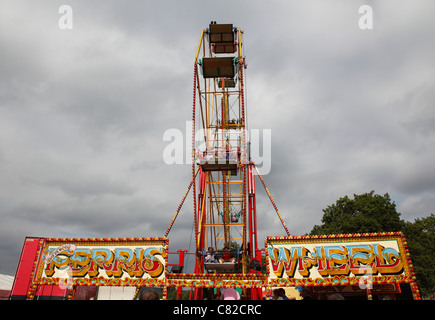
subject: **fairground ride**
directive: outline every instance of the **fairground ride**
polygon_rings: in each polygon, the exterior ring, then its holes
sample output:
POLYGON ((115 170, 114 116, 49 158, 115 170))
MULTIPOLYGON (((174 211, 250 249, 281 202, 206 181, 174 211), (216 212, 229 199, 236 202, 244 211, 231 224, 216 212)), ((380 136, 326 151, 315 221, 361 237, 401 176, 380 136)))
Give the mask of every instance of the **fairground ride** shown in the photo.
POLYGON ((259 170, 250 158, 246 116, 247 112, 244 72, 246 65, 243 48, 242 31, 230 24, 217 24, 213 22, 201 34, 194 61, 192 120, 192 176, 187 189, 163 237, 151 238, 60 238, 26 237, 20 257, 10 296, 12 300, 66 299, 71 300, 94 299, 140 299, 147 288, 162 288, 162 299, 167 301, 169 289, 176 288, 176 299, 182 299, 182 288, 190 288, 190 299, 201 300, 228 288, 242 290, 242 300, 259 300, 272 295, 271 288, 300 289, 293 297, 310 296, 314 298, 332 296, 339 292, 350 299, 361 298, 370 300, 388 297, 421 300, 405 235, 399 232, 365 233, 313 236, 291 236, 259 170), (195 251, 178 250, 178 264, 168 264, 169 234, 190 191, 193 195, 193 219, 195 251), (283 226, 286 236, 266 237, 263 250, 258 244, 255 177, 260 180, 283 226), (195 255, 194 273, 185 273, 184 254, 195 255))
MULTIPOLYGON (((208 29, 202 31, 194 60, 192 122, 192 180, 166 232, 167 237, 188 193, 192 188, 194 214, 193 212, 196 253, 195 274, 208 273, 236 273, 242 275, 259 272, 257 266, 261 265, 261 251, 258 247, 255 176, 258 176, 270 199, 287 234, 288 230, 258 169, 250 158, 247 130, 247 110, 244 71, 247 67, 243 49, 243 31, 230 24, 219 24, 211 22, 208 29), (214 260, 208 261, 205 257, 213 250, 214 260), (233 259, 224 259, 228 249, 233 259)), ((195 295, 196 299, 202 297, 198 289, 195 295)))

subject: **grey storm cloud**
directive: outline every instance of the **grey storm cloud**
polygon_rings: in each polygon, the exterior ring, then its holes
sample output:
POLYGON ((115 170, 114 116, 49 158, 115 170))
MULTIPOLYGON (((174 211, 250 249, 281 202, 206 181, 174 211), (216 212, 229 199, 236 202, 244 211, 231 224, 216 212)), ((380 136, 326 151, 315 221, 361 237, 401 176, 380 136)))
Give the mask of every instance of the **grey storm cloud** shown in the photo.
MULTIPOLYGON (((192 117, 193 64, 200 33, 211 21, 233 24, 243 30, 244 52, 248 66, 245 75, 249 129, 271 130, 271 169, 264 178, 291 234, 305 234, 321 221, 322 210, 342 196, 375 191, 380 194, 389 193, 406 221, 432 214, 435 204, 435 179, 432 168, 435 158, 435 118, 433 110, 435 99, 435 21, 432 16, 435 6, 432 0, 380 1, 329 0, 325 1, 93 1, 73 0, 65 2, 73 9, 73 30, 61 30, 58 25, 60 3, 56 1, 19 1, 5 0, 0 3, 0 233, 1 273, 14 274, 25 236, 70 237, 163 236, 191 179, 191 165, 166 165, 161 155, 169 142, 163 140, 164 131, 174 128, 183 132, 184 144, 192 139, 185 125, 192 117), (367 4, 373 7, 373 30, 360 30, 358 7, 367 4)), ((261 184, 257 183, 259 238, 286 234, 261 184)), ((191 247, 193 201, 188 198, 169 235, 171 250, 191 247)))

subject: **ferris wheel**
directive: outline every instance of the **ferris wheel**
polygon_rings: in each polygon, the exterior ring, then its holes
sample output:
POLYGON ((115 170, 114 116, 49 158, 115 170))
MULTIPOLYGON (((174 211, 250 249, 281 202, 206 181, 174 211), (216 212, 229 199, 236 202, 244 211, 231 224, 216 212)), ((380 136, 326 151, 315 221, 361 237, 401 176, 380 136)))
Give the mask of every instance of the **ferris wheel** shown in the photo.
MULTIPOLYGON (((194 182, 194 223, 196 248, 198 252, 204 252, 211 248, 217 253, 224 249, 232 251, 231 255, 241 268, 246 273, 250 244, 247 234, 256 234, 256 226, 249 224, 247 195, 249 158, 246 137, 246 118, 245 89, 243 75, 246 64, 243 54, 242 31, 231 24, 219 24, 212 22, 207 29, 202 31, 195 58, 194 71, 192 127, 192 176, 199 174, 198 183, 194 182)), ((208 268, 232 269, 233 265, 208 263, 202 259, 198 259, 196 269, 200 272, 208 268)))
POLYGON ((250 159, 247 137, 247 111, 244 72, 247 66, 243 52, 243 31, 231 24, 218 24, 212 21, 207 28, 202 30, 194 61, 192 120, 192 179, 172 220, 165 235, 167 236, 190 190, 193 190, 194 225, 195 243, 197 257, 194 273, 215 272, 232 272, 236 269, 243 274, 257 271, 252 269, 252 262, 261 261, 261 254, 258 247, 257 232, 255 177, 258 176, 276 211, 288 235, 288 230, 261 175, 255 165, 250 159), (217 255, 213 262, 207 261, 206 255, 211 247, 217 255), (231 251, 232 260, 228 263, 223 258, 223 250, 231 251))
MULTIPOLYGON (((243 54, 242 31, 231 24, 219 24, 212 22, 207 29, 202 32, 195 58, 194 71, 194 83, 192 131, 192 176, 199 174, 198 183, 194 182, 194 208, 195 239, 197 251, 202 252, 211 247, 218 252, 226 248, 230 249, 244 271, 246 270, 246 262, 248 238, 247 197, 247 185, 248 151, 246 139, 246 110, 243 72, 246 66, 243 54)), ((201 270, 208 265, 198 260, 197 269, 201 270)), ((211 264, 207 267, 218 267, 211 264)))

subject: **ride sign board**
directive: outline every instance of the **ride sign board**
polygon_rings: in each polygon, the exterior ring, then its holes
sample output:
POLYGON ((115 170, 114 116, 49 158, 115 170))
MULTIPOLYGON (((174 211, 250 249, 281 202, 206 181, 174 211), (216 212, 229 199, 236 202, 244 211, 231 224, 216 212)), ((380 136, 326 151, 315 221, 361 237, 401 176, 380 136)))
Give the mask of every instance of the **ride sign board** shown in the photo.
POLYGON ((41 285, 61 284, 100 286, 98 285, 121 286, 160 286, 164 284, 167 261, 167 240, 163 238, 130 238, 112 239, 45 239, 38 271, 37 283, 41 285))
POLYGON ((283 237, 270 237, 266 239, 266 252, 268 260, 268 267, 269 285, 277 286, 338 285, 360 285, 365 286, 375 283, 413 282, 413 275, 409 263, 405 241, 401 233, 380 233, 376 234, 356 234, 342 235, 283 237))

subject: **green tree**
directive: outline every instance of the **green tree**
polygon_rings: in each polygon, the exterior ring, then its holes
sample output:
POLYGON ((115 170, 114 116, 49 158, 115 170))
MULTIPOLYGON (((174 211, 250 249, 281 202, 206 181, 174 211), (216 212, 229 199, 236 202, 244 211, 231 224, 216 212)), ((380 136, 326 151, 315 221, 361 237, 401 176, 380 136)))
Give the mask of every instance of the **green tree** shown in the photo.
POLYGON ((396 206, 387 193, 384 196, 378 195, 372 191, 368 193, 359 195, 354 194, 353 200, 346 196, 341 198, 334 203, 323 210, 324 214, 322 218, 322 225, 315 225, 309 235, 341 234, 354 233, 387 232, 403 231, 404 225, 404 221, 400 219, 400 214, 396 210, 396 206))
POLYGON ((435 291, 435 218, 434 214, 422 219, 417 219, 413 222, 406 222, 400 219, 400 214, 396 210, 396 205, 391 199, 387 192, 384 196, 378 195, 372 191, 366 194, 358 195, 354 194, 353 200, 346 196, 341 198, 323 210, 322 225, 314 225, 310 235, 385 232, 403 232, 407 240, 408 247, 413 265, 417 283, 423 297, 431 296, 435 291))
POLYGON ((414 223, 406 222, 404 232, 408 245, 416 276, 416 280, 423 297, 427 297, 435 293, 435 215, 433 214, 425 218, 415 219, 414 223))

